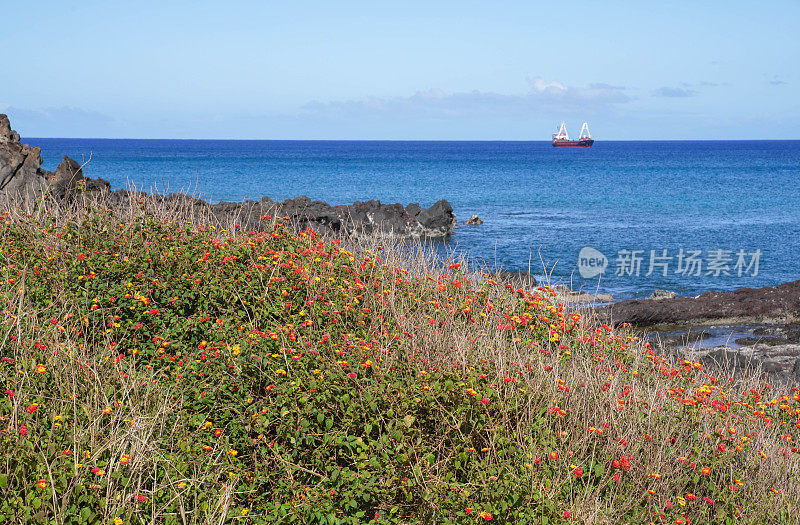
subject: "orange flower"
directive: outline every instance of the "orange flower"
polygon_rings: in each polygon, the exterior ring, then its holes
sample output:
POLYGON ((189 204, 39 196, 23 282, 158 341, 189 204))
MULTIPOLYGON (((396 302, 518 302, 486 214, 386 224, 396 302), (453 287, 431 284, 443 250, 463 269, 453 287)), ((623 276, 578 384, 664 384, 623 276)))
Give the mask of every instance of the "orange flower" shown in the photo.
POLYGON ((704 467, 701 469, 701 473, 705 476, 709 476, 711 473, 711 469, 708 467, 704 467))
POLYGON ((492 519, 493 517, 493 515, 489 512, 485 512, 485 511, 480 514, 481 519, 482 518, 488 521, 492 519))
POLYGON ((46 367, 42 364, 37 364, 36 367, 36 372, 40 374, 45 373, 46 371, 46 367))
POLYGON ((131 459, 129 455, 122 455, 119 461, 121 465, 128 465, 131 459))
POLYGON ((42 479, 40 479, 37 483, 37 487, 40 489, 46 489, 46 488, 48 484, 46 480, 42 479))

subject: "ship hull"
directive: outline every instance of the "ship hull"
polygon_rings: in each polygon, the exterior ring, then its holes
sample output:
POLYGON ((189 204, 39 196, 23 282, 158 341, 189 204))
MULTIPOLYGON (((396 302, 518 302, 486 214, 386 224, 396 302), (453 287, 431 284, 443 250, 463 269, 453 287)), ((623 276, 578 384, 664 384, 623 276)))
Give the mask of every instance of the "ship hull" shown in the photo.
POLYGON ((588 139, 584 140, 573 141, 565 140, 553 140, 553 147, 568 148, 588 148, 592 146, 594 142, 594 139, 588 139))

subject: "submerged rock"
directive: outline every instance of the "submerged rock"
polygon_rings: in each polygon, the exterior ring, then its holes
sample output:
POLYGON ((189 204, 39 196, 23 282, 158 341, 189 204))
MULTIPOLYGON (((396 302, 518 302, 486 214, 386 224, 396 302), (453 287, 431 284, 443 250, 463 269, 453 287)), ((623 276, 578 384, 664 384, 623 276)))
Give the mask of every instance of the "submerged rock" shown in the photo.
POLYGON ((665 290, 655 290, 647 299, 651 300, 672 299, 676 297, 676 293, 671 291, 665 290))
POLYGON ((789 383, 800 383, 800 344, 771 345, 765 344, 757 344, 752 346, 736 348, 730 348, 725 346, 701 349, 682 349, 679 354, 688 359, 698 360, 706 367, 713 368, 735 377, 740 375, 749 374, 758 370, 768 375, 772 381, 776 380, 789 383))

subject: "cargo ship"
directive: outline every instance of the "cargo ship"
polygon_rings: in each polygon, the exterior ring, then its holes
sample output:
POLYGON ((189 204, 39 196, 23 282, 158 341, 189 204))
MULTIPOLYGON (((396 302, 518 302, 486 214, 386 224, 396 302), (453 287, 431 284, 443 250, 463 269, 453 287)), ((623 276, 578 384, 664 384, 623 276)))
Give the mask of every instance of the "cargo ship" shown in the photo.
POLYGON ((552 135, 552 141, 553 147, 583 147, 587 148, 592 146, 594 142, 589 132, 588 125, 585 121, 581 129, 580 134, 577 140, 570 140, 570 139, 566 130, 565 122, 563 120, 557 133, 552 135))

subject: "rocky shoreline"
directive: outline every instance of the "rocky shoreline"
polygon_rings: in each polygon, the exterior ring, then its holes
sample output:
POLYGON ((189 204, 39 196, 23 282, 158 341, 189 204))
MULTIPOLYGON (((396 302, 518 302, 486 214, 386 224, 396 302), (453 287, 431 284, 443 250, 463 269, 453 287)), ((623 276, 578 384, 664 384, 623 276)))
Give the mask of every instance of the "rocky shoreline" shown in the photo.
MULTIPOLYGON (((0 199, 32 202, 42 197, 67 205, 89 198, 113 211, 142 206, 160 210, 175 210, 199 223, 211 220, 250 231, 262 228, 264 215, 287 217, 298 228, 313 228, 321 233, 358 236, 382 233, 392 238, 441 238, 450 235, 458 224, 450 204, 443 199, 426 209, 417 204, 384 204, 376 200, 335 207, 303 196, 278 202, 265 197, 258 201, 212 203, 184 194, 153 195, 124 189, 112 191, 109 181, 85 177, 81 164, 66 156, 53 172, 42 169, 41 149, 21 143, 19 134, 12 130, 7 116, 0 114, 0 199)), ((593 308, 603 321, 613 324, 629 323, 663 348, 685 358, 696 359, 734 374, 760 367, 772 377, 783 381, 800 382, 800 284, 799 280, 772 287, 739 289, 732 292, 708 292, 696 297, 675 297, 675 293, 660 291, 647 299, 613 302, 612 296, 571 291, 568 287, 555 287, 560 300, 569 304, 593 308), (603 307, 597 303, 613 303, 603 307)), ((536 280, 526 272, 504 272, 509 280, 521 286, 536 287, 536 280)), ((482 220, 475 215, 464 224, 482 224, 482 220)))
POLYGON ((94 179, 85 177, 81 165, 66 155, 53 173, 41 168, 42 161, 40 148, 22 144, 18 133, 12 130, 7 116, 0 113, 0 196, 12 200, 34 200, 42 196, 69 203, 81 197, 87 197, 98 200, 110 209, 122 209, 131 204, 179 208, 197 218, 212 217, 221 223, 234 223, 249 230, 262 228, 261 218, 265 215, 288 217, 290 222, 300 228, 310 227, 322 233, 337 235, 371 235, 379 232, 391 238, 442 238, 452 234, 458 223, 451 205, 445 200, 440 200, 427 209, 414 202, 405 206, 398 204, 384 204, 376 200, 345 205, 335 206, 303 196, 277 203, 266 196, 259 201, 209 203, 196 197, 180 194, 154 195, 121 189, 112 192, 110 183, 100 178, 94 179))
POLYGON ((707 292, 696 297, 676 297, 663 293, 647 299, 622 301, 595 310, 606 321, 613 324, 627 323, 642 330, 654 343, 685 358, 696 359, 706 364, 737 375, 760 367, 771 379, 787 382, 800 382, 800 280, 771 287, 737 289, 731 292, 707 292))

